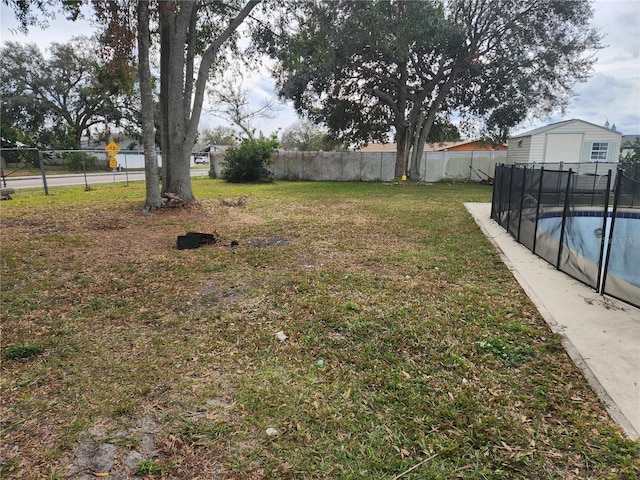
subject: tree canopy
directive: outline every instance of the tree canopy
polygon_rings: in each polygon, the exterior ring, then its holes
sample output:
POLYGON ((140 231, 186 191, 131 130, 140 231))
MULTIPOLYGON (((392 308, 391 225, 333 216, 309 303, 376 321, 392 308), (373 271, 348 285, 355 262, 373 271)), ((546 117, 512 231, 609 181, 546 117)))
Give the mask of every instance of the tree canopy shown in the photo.
POLYGON ((131 75, 114 76, 108 72, 106 63, 97 53, 97 41, 83 37, 79 37, 67 43, 51 43, 47 57, 34 43, 25 45, 14 42, 6 42, 0 51, 0 93, 2 97, 2 117, 3 129, 11 128, 22 132, 22 138, 44 147, 67 148, 79 148, 82 136, 89 135, 92 127, 99 125, 101 130, 114 126, 135 122, 136 114, 139 109, 133 87, 135 78, 131 75))
MULTIPOLYGON (((178 0, 156 2, 123 0, 94 0, 92 4, 97 22, 101 27, 102 53, 112 66, 129 66, 134 58, 142 59, 140 89, 143 99, 143 132, 145 146, 150 145, 155 132, 149 132, 156 116, 150 114, 149 93, 154 94, 149 73, 150 57, 149 52, 154 39, 159 48, 160 58, 159 67, 160 73, 158 121, 162 154, 162 193, 174 193, 186 201, 192 201, 194 197, 191 189, 190 156, 196 137, 207 81, 213 68, 222 66, 227 52, 237 50, 238 30, 261 0, 230 0, 217 2, 178 0)), ((46 2, 35 0, 4 0, 14 11, 25 29, 39 23, 37 14, 61 5, 71 16, 78 16, 80 2, 63 0, 59 4, 53 0, 46 2)), ((162 205, 160 196, 150 192, 156 187, 149 186, 145 208, 152 209, 162 205)), ((153 175, 148 175, 147 182, 153 183, 153 175)), ((146 168, 152 168, 151 158, 146 168)))
POLYGON ((625 149, 629 149, 628 153, 620 156, 620 163, 627 164, 640 163, 640 136, 636 136, 633 142, 627 140, 621 147, 621 152, 625 149))
POLYGON ((529 116, 545 116, 568 105, 575 83, 587 79, 595 59, 590 53, 601 46, 599 34, 589 24, 593 13, 587 0, 529 0, 521 2, 506 0, 377 0, 369 2, 341 0, 336 2, 311 1, 301 5, 293 27, 282 35, 272 37, 268 50, 278 61, 276 73, 280 96, 293 101, 298 112, 317 122, 325 124, 333 134, 350 143, 384 140, 392 130, 397 144, 396 176, 403 175, 406 167, 417 178, 422 150, 433 125, 456 116, 483 123, 485 132, 503 140, 511 129, 529 116), (413 153, 411 163, 407 166, 409 150, 413 153))
POLYGON ((199 141, 201 144, 214 145, 234 145, 238 143, 239 133, 234 128, 227 126, 217 126, 212 128, 206 128, 200 132, 199 141))
POLYGON ((327 151, 340 150, 344 148, 343 143, 330 137, 327 131, 318 125, 310 121, 301 121, 286 128, 281 135, 281 142, 282 148, 287 150, 310 151, 327 151))

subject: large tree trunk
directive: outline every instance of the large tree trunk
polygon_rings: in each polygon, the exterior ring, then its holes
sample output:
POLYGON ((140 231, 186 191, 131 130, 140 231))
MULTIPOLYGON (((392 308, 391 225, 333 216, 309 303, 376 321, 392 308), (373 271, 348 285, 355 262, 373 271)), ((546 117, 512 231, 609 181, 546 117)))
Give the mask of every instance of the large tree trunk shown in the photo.
POLYGON ((160 195, 157 158, 156 154, 153 98, 149 56, 150 37, 149 26, 149 0, 141 0, 138 5, 137 17, 138 21, 138 66, 141 100, 141 116, 145 163, 146 195, 144 209, 148 211, 161 207, 163 203, 160 195))
POLYGON ((160 2, 161 72, 161 143, 163 159, 163 180, 162 193, 178 194, 183 201, 195 200, 191 189, 190 166, 190 157, 197 133, 197 129, 202 109, 206 84, 210 70, 222 46, 232 35, 260 0, 249 0, 202 54, 197 75, 194 66, 194 47, 196 40, 196 18, 199 2, 190 1, 174 2, 160 2))
POLYGON ((407 141, 409 133, 409 129, 404 125, 395 124, 396 133, 395 137, 396 145, 396 155, 395 174, 395 178, 400 178, 405 176, 407 172, 407 141))
POLYGON ((185 100, 185 66, 186 62, 184 48, 187 43, 191 13, 197 4, 193 2, 180 2, 179 9, 169 2, 160 2, 161 58, 161 84, 160 88, 162 132, 161 137, 163 165, 163 178, 162 193, 175 193, 183 200, 189 202, 195 199, 191 190, 190 167, 190 153, 193 143, 189 147, 186 153, 185 136, 186 130, 185 121, 190 115, 190 101, 185 100))
POLYGON ((420 181, 421 161, 423 156, 424 146, 432 126, 435 119, 435 109, 431 109, 425 119, 424 113, 421 113, 414 133, 415 137, 414 146, 411 157, 411 171, 410 178, 414 181, 420 181))
POLYGON ((83 147, 81 147, 81 142, 83 130, 79 127, 78 126, 74 126, 74 134, 75 148, 79 150, 83 147))
POLYGON ((420 177, 421 159, 424 142, 421 143, 424 131, 423 127, 425 123, 424 112, 420 111, 418 118, 415 123, 413 130, 413 148, 409 157, 411 166, 409 178, 413 181, 419 181, 420 177))
POLYGON ((422 107, 422 102, 415 105, 420 109, 420 113, 416 116, 415 135, 416 139, 411 158, 411 172, 410 176, 411 180, 419 181, 420 177, 421 161, 426 140, 435 120, 437 112, 440 110, 442 103, 452 88, 457 78, 457 74, 458 70, 454 68, 450 72, 446 81, 439 91, 435 99, 426 107, 422 107), (425 117, 423 108, 426 108, 428 113, 425 117))

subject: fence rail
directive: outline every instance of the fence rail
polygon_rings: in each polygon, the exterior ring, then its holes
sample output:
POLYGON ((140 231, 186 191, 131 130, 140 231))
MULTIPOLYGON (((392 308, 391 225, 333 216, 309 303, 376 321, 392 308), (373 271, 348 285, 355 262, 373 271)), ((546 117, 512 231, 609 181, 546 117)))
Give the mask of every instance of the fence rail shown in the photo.
POLYGON ((640 169, 638 165, 629 166, 625 169, 578 173, 572 170, 547 170, 545 166, 515 164, 496 166, 491 217, 502 226, 520 243, 555 267, 598 291, 640 307, 640 169))
MULTIPOLYGON (((139 151, 120 151, 115 157, 117 165, 115 169, 110 167, 109 152, 105 150, 54 150, 40 151, 36 149, 24 148, 0 148, 0 184, 6 189, 8 181, 19 188, 26 184, 33 186, 34 181, 28 182, 24 181, 40 177, 46 194, 48 194, 48 187, 47 178, 60 177, 79 174, 84 175, 85 188, 89 191, 89 183, 95 183, 98 174, 114 173, 114 179, 128 183, 130 171, 144 170, 144 153, 139 151), (123 172, 121 176, 115 172, 123 172)), ((161 158, 158 154, 158 165, 161 165, 161 158)))
POLYGON ((7 180, 30 175, 39 175, 42 179, 42 185, 46 194, 48 194, 48 188, 47 177, 52 175, 85 174, 85 189, 89 189, 86 174, 92 172, 109 171, 108 153, 104 150, 55 150, 43 151, 27 148, 11 149, 1 148, 0 153, 0 180, 3 186, 7 188, 7 180))

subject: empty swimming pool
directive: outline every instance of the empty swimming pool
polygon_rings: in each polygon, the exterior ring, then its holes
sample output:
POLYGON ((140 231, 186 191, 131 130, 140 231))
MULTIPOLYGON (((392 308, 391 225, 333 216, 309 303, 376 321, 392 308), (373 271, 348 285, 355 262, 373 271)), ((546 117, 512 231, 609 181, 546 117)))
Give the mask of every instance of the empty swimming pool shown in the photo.
POLYGON ((620 168, 614 176, 610 170, 606 175, 578 174, 570 170, 552 171, 519 165, 498 165, 496 169, 492 205, 492 218, 511 233, 521 244, 562 271, 592 287, 598 292, 606 294, 640 307, 640 179, 626 177, 620 168))
MULTIPOLYGON (((584 211, 586 212, 572 212, 572 215, 566 218, 563 240, 563 246, 571 252, 564 251, 564 263, 569 262, 571 257, 575 258, 580 266, 578 275, 586 270, 593 271, 600 265, 600 279, 606 265, 609 276, 614 276, 617 280, 640 287, 640 212, 630 212, 622 217, 617 217, 613 223, 611 212, 609 212, 605 223, 601 212, 584 211), (616 245, 634 247, 626 249, 623 255, 617 254, 616 245), (608 249, 610 237, 614 248, 608 249), (612 233, 612 224, 615 229, 612 233), (584 266, 588 262, 590 266, 584 266)), ((559 242, 562 232, 563 212, 554 212, 539 216, 537 236, 542 237, 550 235, 559 242)))

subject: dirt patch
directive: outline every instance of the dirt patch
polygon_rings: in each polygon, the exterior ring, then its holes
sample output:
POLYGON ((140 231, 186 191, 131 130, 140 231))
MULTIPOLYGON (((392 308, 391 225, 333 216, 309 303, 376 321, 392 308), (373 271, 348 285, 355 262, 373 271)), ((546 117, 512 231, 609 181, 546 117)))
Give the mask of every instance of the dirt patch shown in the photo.
POLYGON ((123 229, 128 226, 122 221, 118 219, 103 219, 105 220, 93 222, 86 225, 87 230, 99 231, 106 230, 114 230, 123 229))
POLYGON ((208 280, 193 301, 193 307, 196 311, 219 302, 227 302, 231 303, 239 301, 243 299, 247 296, 240 286, 235 285, 226 287, 216 280, 208 280))
POLYGON ((194 478, 211 479, 224 478, 224 467, 221 461, 225 435, 233 431, 232 423, 239 410, 235 403, 222 398, 214 398, 207 401, 205 405, 166 425, 161 424, 159 420, 151 416, 146 416, 139 420, 135 426, 111 433, 105 423, 91 427, 74 447, 72 453, 63 459, 67 477, 74 480, 93 480, 104 477, 115 480, 124 480, 135 478, 140 466, 151 463, 162 470, 162 478, 194 478))
POLYGON ((158 421, 149 415, 140 420, 136 426, 110 434, 104 425, 94 426, 86 434, 74 447, 71 455, 67 460, 67 477, 77 480, 93 480, 101 474, 109 474, 109 478, 116 480, 125 480, 133 477, 141 462, 157 457, 159 452, 156 445, 158 435, 162 431, 162 427, 158 421))
POLYGON ((37 220, 18 218, 2 218, 3 228, 16 227, 37 227, 41 225, 41 222, 35 221, 37 220))
POLYGON ((220 199, 219 202, 221 206, 230 207, 242 207, 246 206, 248 200, 248 196, 242 196, 240 197, 235 199, 225 198, 220 199))
POLYGON ((70 230, 63 226, 43 226, 34 230, 33 229, 33 233, 40 235, 47 235, 64 233, 68 233, 70 230))

